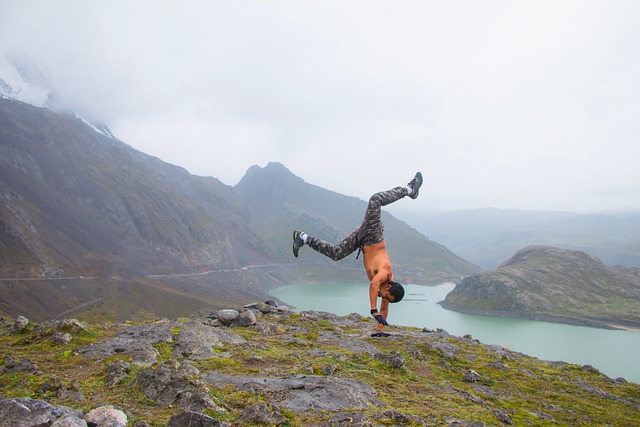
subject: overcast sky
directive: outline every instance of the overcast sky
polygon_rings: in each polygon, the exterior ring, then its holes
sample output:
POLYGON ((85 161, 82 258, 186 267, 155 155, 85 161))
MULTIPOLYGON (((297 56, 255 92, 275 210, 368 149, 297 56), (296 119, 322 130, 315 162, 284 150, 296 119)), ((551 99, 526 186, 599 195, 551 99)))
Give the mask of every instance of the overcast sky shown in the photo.
POLYGON ((367 200, 371 193, 405 183, 420 169, 426 180, 419 199, 405 203, 398 210, 459 209, 486 207, 583 211, 640 207, 640 1, 347 1, 239 1, 61 1, 0 0, 0 49, 24 49, 46 66, 59 91, 78 109, 107 123, 118 138, 142 151, 187 169, 192 174, 215 177, 234 186, 250 166, 278 161, 309 183, 367 200))

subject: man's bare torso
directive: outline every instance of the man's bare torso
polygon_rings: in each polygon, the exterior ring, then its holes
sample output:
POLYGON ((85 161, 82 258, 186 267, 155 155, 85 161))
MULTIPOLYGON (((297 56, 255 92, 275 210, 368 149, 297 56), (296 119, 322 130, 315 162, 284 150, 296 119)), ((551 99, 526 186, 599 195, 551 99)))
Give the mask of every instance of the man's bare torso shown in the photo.
POLYGON ((386 248, 386 244, 384 240, 380 242, 372 245, 363 247, 363 262, 368 277, 371 282, 376 275, 385 276, 387 277, 379 277, 381 283, 385 283, 389 281, 393 280, 393 276, 391 264, 386 248))

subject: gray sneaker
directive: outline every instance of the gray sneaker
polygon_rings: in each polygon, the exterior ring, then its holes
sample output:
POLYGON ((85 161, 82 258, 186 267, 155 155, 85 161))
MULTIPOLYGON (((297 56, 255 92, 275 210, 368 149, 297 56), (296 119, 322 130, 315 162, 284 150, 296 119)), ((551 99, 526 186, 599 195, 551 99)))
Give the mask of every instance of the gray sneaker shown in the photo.
POLYGON ((296 230, 293 233, 293 244, 292 248, 294 256, 298 258, 299 250, 304 244, 303 240, 300 236, 302 233, 302 231, 296 230))
POLYGON ((423 178, 421 172, 417 172, 414 177, 407 185, 411 187, 412 189, 412 193, 408 195, 410 198, 415 199, 417 198, 419 194, 419 190, 423 182, 423 178))

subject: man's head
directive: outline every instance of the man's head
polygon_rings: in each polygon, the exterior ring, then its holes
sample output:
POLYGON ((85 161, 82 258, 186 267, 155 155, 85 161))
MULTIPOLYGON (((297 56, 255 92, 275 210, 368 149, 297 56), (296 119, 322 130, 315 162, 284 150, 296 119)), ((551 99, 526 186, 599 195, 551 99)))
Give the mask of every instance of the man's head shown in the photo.
POLYGON ((404 288, 403 287, 400 283, 393 281, 388 282, 391 286, 389 290, 389 292, 393 298, 393 299, 394 300, 389 302, 395 303, 399 302, 403 299, 405 292, 404 288))
POLYGON ((385 284, 381 285, 378 292, 378 296, 392 303, 401 301, 404 296, 405 291, 402 285, 394 281, 390 281, 385 284))

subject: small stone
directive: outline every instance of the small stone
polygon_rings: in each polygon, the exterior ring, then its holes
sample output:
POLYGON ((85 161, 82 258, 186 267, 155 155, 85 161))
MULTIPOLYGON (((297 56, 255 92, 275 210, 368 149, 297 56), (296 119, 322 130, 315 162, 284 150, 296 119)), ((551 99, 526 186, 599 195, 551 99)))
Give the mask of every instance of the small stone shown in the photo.
POLYGON ((58 332, 54 332, 51 337, 51 341, 55 344, 67 345, 71 342, 72 338, 72 336, 68 333, 58 332))
POLYGON ((240 313, 236 310, 232 309, 225 309, 218 311, 216 315, 218 319, 223 325, 228 326, 238 317, 240 313))
POLYGON ((393 368, 400 369, 404 367, 406 362, 404 358, 400 353, 396 351, 392 351, 392 352, 388 354, 384 353, 379 353, 374 356, 376 359, 384 363, 393 368))
POLYGON ((323 373, 328 376, 330 376, 334 374, 336 370, 336 366, 331 364, 327 364, 329 365, 324 365, 322 368, 323 373))
POLYGON ((127 416, 121 411, 116 409, 111 405, 106 405, 89 411, 84 417, 84 420, 90 425, 95 425, 99 426, 104 425, 108 425, 111 427, 126 427, 127 423, 127 416))
POLYGON ((267 425, 274 425, 278 426, 288 424, 288 419, 281 414, 278 407, 264 402, 262 402, 248 407, 238 421, 243 425, 250 423, 255 423, 267 425))
POLYGON ((116 385, 125 379, 129 377, 130 368, 130 364, 121 360, 119 360, 111 364, 107 368, 105 382, 108 387, 112 387, 116 385))
POLYGON ((479 381, 481 377, 480 376, 477 372, 472 369, 471 369, 469 370, 468 370, 463 379, 464 381, 469 382, 474 382, 479 381))
POLYGON ((18 316, 15 320, 14 326, 17 331, 24 331, 28 325, 29 324, 29 320, 23 316, 18 316))
POLYGON ((335 415, 328 421, 327 426, 330 427, 375 427, 374 423, 364 415, 357 413, 340 413, 335 415))

